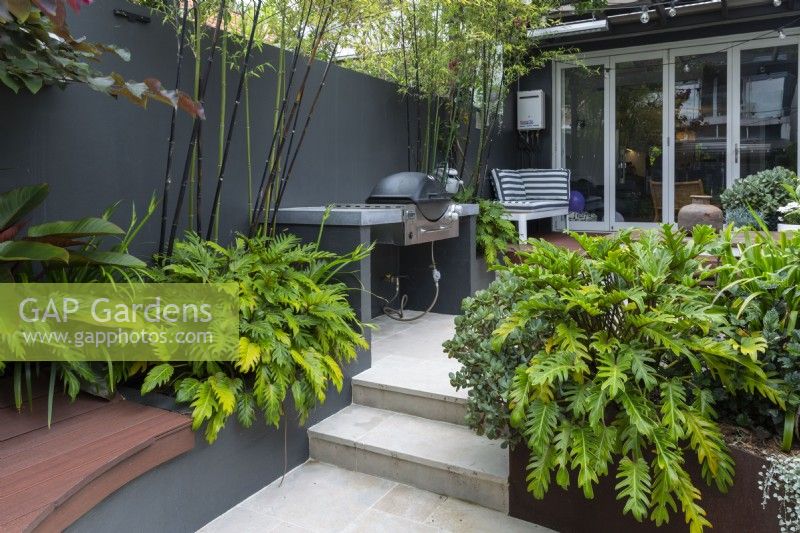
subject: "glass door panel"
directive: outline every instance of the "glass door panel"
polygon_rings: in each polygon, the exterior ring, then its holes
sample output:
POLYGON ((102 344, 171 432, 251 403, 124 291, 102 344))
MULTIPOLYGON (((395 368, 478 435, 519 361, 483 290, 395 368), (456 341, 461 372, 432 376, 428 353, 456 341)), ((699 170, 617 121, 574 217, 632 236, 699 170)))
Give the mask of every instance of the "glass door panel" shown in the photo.
POLYGON ((664 100, 663 93, 663 60, 659 58, 620 62, 615 63, 615 142, 614 223, 649 223, 662 221, 663 153, 662 141, 664 100))
POLYGON ((728 119, 727 77, 728 69, 726 52, 677 56, 674 62, 674 119, 675 129, 674 182, 672 188, 672 217, 676 216, 681 207, 691 203, 691 195, 711 195, 713 204, 720 206, 719 196, 726 186, 728 119))
POLYGON ((605 122, 604 94, 605 76, 603 67, 590 66, 586 68, 570 68, 563 70, 561 117, 561 129, 562 165, 571 170, 571 188, 572 194, 569 217, 571 226, 579 227, 586 225, 599 227, 604 221, 607 225, 605 214, 606 195, 605 190, 605 170, 604 144, 605 122))
POLYGON ((742 50, 740 57, 740 118, 738 152, 739 176, 743 177, 777 165, 797 170, 797 98, 798 50, 795 44, 742 50))

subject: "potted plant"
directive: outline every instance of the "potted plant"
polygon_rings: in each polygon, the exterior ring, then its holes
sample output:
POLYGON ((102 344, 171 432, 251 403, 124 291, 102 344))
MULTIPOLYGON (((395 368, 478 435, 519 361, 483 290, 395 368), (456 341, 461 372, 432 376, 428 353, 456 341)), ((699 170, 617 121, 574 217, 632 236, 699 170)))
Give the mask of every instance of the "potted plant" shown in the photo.
POLYGON ((464 365, 450 379, 457 388, 470 388, 467 422, 477 432, 510 444, 510 514, 562 531, 593 532, 601 522, 610 530, 665 531, 702 531, 713 525, 723 531, 736 530, 745 522, 750 531, 777 531, 775 501, 762 513, 757 474, 767 463, 726 436, 731 420, 721 417, 725 401, 716 394, 722 390, 769 408, 786 409, 785 393, 763 364, 769 340, 730 314, 736 307, 727 301, 733 286, 722 293, 708 284, 723 273, 733 277, 733 267, 716 267, 702 259, 721 247, 711 227, 698 225, 691 236, 665 225, 660 231, 644 232, 634 240, 628 231, 608 238, 573 234, 585 251, 572 252, 540 240, 531 241, 532 251, 518 251, 519 262, 499 269, 497 282, 464 302, 464 315, 456 319, 456 336, 444 345, 448 355, 464 365))

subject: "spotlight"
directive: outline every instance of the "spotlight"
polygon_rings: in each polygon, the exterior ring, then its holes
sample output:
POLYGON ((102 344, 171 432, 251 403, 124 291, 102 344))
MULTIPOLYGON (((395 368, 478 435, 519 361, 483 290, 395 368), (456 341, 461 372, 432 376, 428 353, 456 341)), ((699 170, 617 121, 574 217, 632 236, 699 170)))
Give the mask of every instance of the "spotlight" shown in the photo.
POLYGON ((786 38, 786 34, 784 33, 783 29, 780 29, 778 32, 778 38, 780 39, 784 39, 786 38))
POLYGON ((776 7, 780 7, 782 3, 782 0, 773 0, 773 5, 776 7))
POLYGON ((676 4, 675 0, 673 0, 670 5, 670 6, 667 10, 668 15, 671 19, 677 15, 676 4))
POLYGON ((642 12, 640 18, 640 20, 642 24, 646 24, 649 22, 650 18, 649 12, 646 6, 642 6, 642 12))

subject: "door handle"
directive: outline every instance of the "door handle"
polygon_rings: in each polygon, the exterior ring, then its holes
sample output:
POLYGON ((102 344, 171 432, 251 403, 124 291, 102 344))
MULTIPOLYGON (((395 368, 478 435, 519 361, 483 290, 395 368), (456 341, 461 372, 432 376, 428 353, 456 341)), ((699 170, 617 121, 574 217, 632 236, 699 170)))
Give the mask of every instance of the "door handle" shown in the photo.
POLYGON ((735 143, 735 148, 734 152, 735 156, 735 163, 738 164, 739 162, 739 155, 740 151, 739 144, 737 143, 735 143))

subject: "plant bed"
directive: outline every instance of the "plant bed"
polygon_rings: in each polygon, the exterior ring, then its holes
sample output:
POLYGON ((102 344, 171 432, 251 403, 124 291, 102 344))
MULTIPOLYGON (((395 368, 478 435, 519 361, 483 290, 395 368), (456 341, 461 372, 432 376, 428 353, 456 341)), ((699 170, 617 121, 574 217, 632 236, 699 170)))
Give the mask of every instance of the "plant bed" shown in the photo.
MULTIPOLYGON (((614 487, 616 483, 614 471, 603 477, 595 488, 595 499, 587 500, 573 478, 570 488, 566 491, 554 485, 542 500, 537 500, 527 491, 526 468, 528 461, 528 448, 519 444, 509 453, 509 514, 514 517, 539 524, 563 533, 593 533, 598 531, 685 532, 688 528, 681 514, 674 513, 669 522, 659 527, 649 521, 638 522, 629 514, 623 515, 624 502, 616 499, 614 487)), ((765 459, 748 450, 732 446, 730 451, 736 466, 735 481, 726 495, 702 482, 698 464, 687 455, 687 469, 695 483, 702 491, 701 503, 715 531, 747 533, 767 533, 779 531, 777 519, 778 506, 772 499, 762 508, 762 493, 758 486, 759 474, 766 464, 765 459)))

